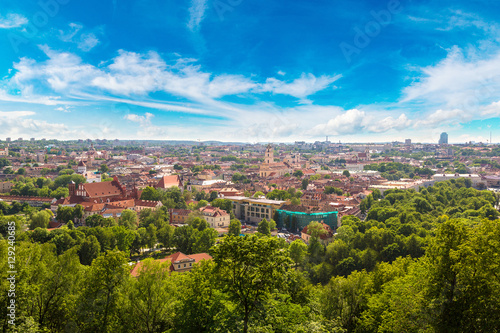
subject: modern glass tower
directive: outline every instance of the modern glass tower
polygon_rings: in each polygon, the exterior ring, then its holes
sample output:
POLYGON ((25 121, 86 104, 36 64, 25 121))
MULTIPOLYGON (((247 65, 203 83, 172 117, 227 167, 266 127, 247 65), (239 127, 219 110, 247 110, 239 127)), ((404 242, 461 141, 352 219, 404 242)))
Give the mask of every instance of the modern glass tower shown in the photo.
POLYGON ((448 134, 446 132, 442 132, 444 133, 441 133, 439 141, 439 144, 448 144, 448 134))

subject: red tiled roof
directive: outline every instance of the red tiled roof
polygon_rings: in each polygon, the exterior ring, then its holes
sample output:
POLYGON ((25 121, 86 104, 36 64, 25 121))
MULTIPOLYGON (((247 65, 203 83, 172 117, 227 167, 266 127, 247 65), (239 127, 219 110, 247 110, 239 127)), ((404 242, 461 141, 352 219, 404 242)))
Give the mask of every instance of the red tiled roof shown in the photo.
POLYGON ((50 221, 48 227, 48 229, 52 229, 59 228, 62 226, 62 223, 57 222, 53 221, 50 221))
POLYGON ((170 213, 174 215, 187 216, 192 212, 191 210, 183 209, 177 209, 173 208, 168 210, 169 212, 170 213))
POLYGON ((229 215, 226 211, 219 209, 221 208, 210 206, 206 206, 201 208, 200 209, 201 212, 205 212, 209 214, 213 217, 228 215, 229 215))
POLYGON ((168 188, 175 186, 179 186, 180 184, 180 180, 178 175, 171 175, 169 176, 163 176, 157 184, 156 187, 165 189, 168 188))
MULTIPOLYGON (((198 263, 202 260, 210 260, 213 258, 207 253, 201 253, 189 255, 186 255, 181 252, 177 252, 162 259, 155 260, 162 263, 170 260, 171 264, 169 268, 171 272, 174 271, 173 264, 182 260, 194 261, 194 263, 198 263)), ((138 262, 131 271, 131 274, 134 278, 138 276, 141 270, 142 262, 138 262)))
POLYGON ((83 184, 84 188, 88 194, 89 197, 95 197, 112 196, 121 195, 122 193, 121 189, 115 181, 108 181, 110 182, 105 182, 87 183, 83 184))

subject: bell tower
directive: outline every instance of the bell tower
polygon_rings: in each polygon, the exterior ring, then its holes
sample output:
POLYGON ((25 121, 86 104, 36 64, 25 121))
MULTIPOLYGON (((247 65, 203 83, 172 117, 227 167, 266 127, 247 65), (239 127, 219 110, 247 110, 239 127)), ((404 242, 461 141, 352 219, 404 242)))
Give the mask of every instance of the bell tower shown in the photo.
POLYGON ((266 164, 270 164, 274 162, 274 152, 272 147, 271 144, 268 144, 266 150, 265 154, 265 158, 264 163, 266 164))

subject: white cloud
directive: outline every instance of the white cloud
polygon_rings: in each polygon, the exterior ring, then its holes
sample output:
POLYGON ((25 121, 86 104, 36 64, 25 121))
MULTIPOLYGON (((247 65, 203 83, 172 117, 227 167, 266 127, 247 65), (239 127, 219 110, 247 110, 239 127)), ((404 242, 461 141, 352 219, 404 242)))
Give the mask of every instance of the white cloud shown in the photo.
POLYGON ((67 42, 71 42, 76 35, 83 29, 83 25, 76 23, 71 23, 69 24, 69 28, 67 31, 61 30, 59 30, 59 37, 62 41, 67 42))
POLYGON ((200 66, 194 63, 193 59, 179 59, 172 64, 165 62, 157 53, 152 51, 144 54, 120 50, 118 55, 109 63, 104 62, 98 67, 84 63, 80 57, 68 52, 57 52, 46 46, 40 46, 49 59, 42 62, 38 62, 32 59, 24 58, 14 65, 16 72, 11 81, 20 87, 35 86, 35 82, 48 83, 51 89, 58 92, 89 92, 97 88, 120 96, 145 95, 159 91, 186 98, 193 101, 214 106, 219 102, 215 100, 228 95, 249 94, 256 94, 264 92, 270 92, 293 96, 303 100, 307 97, 327 87, 333 82, 339 79, 342 75, 316 77, 312 74, 303 74, 298 78, 290 82, 286 82, 273 78, 269 78, 262 84, 242 75, 226 74, 216 75, 202 71, 200 66))
POLYGON ((307 133, 311 135, 344 135, 355 134, 378 133, 384 133, 393 130, 400 131, 409 128, 414 123, 403 113, 397 118, 390 116, 381 118, 379 114, 381 112, 372 112, 368 113, 362 110, 355 109, 351 109, 337 115, 326 122, 315 126, 307 133))
POLYGON ((366 117, 366 113, 357 109, 352 109, 342 113, 331 119, 325 124, 320 124, 314 127, 311 133, 338 135, 343 134, 349 134, 357 132, 361 132, 364 126, 365 121, 366 117))
POLYGON ((310 73, 309 74, 303 73, 300 78, 298 78, 289 83, 273 78, 268 78, 265 83, 259 88, 263 91, 271 92, 277 94, 284 94, 293 96, 302 99, 314 94, 319 91, 323 90, 336 80, 340 79, 343 75, 327 76, 325 75, 317 77, 310 73))
POLYGON ((62 137, 70 132, 65 124, 51 123, 46 121, 38 120, 27 118, 8 118, 0 117, 0 127, 3 128, 2 134, 6 136, 33 136, 34 133, 41 136, 54 137, 62 137))
POLYGON ((403 90, 404 96, 402 102, 417 101, 423 100, 435 103, 443 103, 448 108, 459 108, 467 110, 469 112, 476 112, 479 107, 492 99, 500 88, 500 52, 484 59, 479 59, 476 57, 469 59, 465 58, 463 51, 456 46, 450 50, 447 57, 435 66, 430 66, 421 68, 422 76, 419 81, 415 82, 403 90))
POLYGON ((85 52, 89 52, 91 50, 101 42, 99 40, 94 33, 86 33, 81 35, 80 40, 78 43, 78 48, 85 52))
MULTIPOLYGON (((366 125, 366 129, 371 132, 378 133, 383 133, 391 130, 395 130, 399 131, 404 130, 411 126, 413 122, 412 120, 408 119, 408 117, 403 113, 396 119, 391 116, 386 117, 380 120, 371 122, 369 125, 366 125)), ((374 118, 378 118, 374 115, 373 116, 374 118)))
POLYGON ((153 125, 151 120, 153 119, 154 115, 147 112, 142 116, 135 114, 129 114, 125 115, 124 119, 134 122, 139 124, 139 130, 137 133, 139 137, 144 138, 165 138, 167 134, 167 128, 153 125))
MULTIPOLYGON (((69 29, 65 31, 63 30, 59 30, 59 37, 62 41, 76 44, 79 49, 85 52, 88 52, 101 43, 97 36, 95 32, 82 32, 86 30, 83 25, 78 23, 69 23, 69 29)), ((100 31, 99 27, 92 30, 100 31)))
POLYGON ((500 101, 498 101, 490 104, 483 108, 482 112, 482 116, 489 117, 500 117, 500 101))
POLYGON ((145 113, 145 115, 144 116, 140 116, 136 114, 127 114, 124 118, 124 119, 144 125, 146 125, 151 124, 151 120, 154 116, 153 114, 149 113, 145 113))
POLYGON ((207 7, 207 0, 192 0, 191 2, 191 6, 189 9, 189 20, 187 25, 190 30, 193 31, 198 31, 200 27, 201 21, 203 20, 207 7))
POLYGON ((457 109, 445 110, 440 109, 428 114, 422 116, 422 120, 420 120, 415 123, 415 127, 433 127, 441 126, 447 124, 456 124, 470 121, 474 118, 473 114, 465 112, 461 109, 457 109))
MULTIPOLYGON (((103 61, 97 66, 86 63, 77 55, 67 52, 58 52, 46 46, 40 46, 47 56, 45 61, 22 58, 14 66, 14 75, 4 80, 4 85, 11 90, 22 91, 16 96, 10 95, 0 89, 0 100, 24 101, 32 103, 39 102, 60 106, 55 110, 67 112, 69 105, 101 105, 105 102, 123 103, 158 110, 207 115, 215 118, 204 118, 204 123, 212 127, 221 126, 234 128, 240 135, 246 133, 248 138, 257 136, 265 140, 266 135, 277 138, 294 136, 337 114, 345 111, 341 108, 332 106, 317 106, 312 103, 290 108, 283 108, 271 102, 255 102, 255 95, 269 92, 297 97, 302 102, 309 96, 327 87, 342 76, 317 76, 305 73, 295 80, 283 81, 272 78, 259 82, 256 77, 222 73, 214 74, 203 71, 196 59, 182 58, 166 62, 157 52, 139 53, 120 50, 117 56, 109 61, 103 61), (233 95, 250 100, 252 104, 224 101, 220 98, 233 95), (47 95, 52 91, 60 95, 42 100, 38 96, 47 95), (169 95, 152 99, 150 94, 160 92, 169 95)), ((137 123, 141 132, 170 134, 172 129, 164 126, 153 125, 153 116, 146 114, 140 115, 132 113, 126 116, 126 120, 137 123)), ((101 137, 105 129, 101 129, 94 137, 101 137)))
POLYGON ((35 112, 31 111, 0 111, 0 118, 7 119, 15 119, 23 117, 30 116, 35 114, 35 112))
POLYGON ((25 17, 19 14, 9 14, 5 17, 0 17, 0 29, 8 29, 20 27, 28 23, 28 19, 25 17))

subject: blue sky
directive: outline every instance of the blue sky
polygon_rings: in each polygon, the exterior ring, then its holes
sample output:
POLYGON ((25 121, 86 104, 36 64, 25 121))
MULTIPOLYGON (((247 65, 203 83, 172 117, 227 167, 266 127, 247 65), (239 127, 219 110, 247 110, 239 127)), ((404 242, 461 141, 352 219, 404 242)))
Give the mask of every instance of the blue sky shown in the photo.
POLYGON ((355 1, 197 0, 175 1, 166 0, 118 1, 43 0, 39 2, 0 0, 0 139, 7 137, 74 139, 191 139, 252 142, 283 142, 324 140, 327 134, 331 141, 354 142, 383 142, 410 138, 415 142, 437 142, 441 132, 448 131, 450 142, 487 141, 491 130, 494 142, 500 142, 500 26, 496 21, 500 13, 500 3, 489 1, 355 1))

